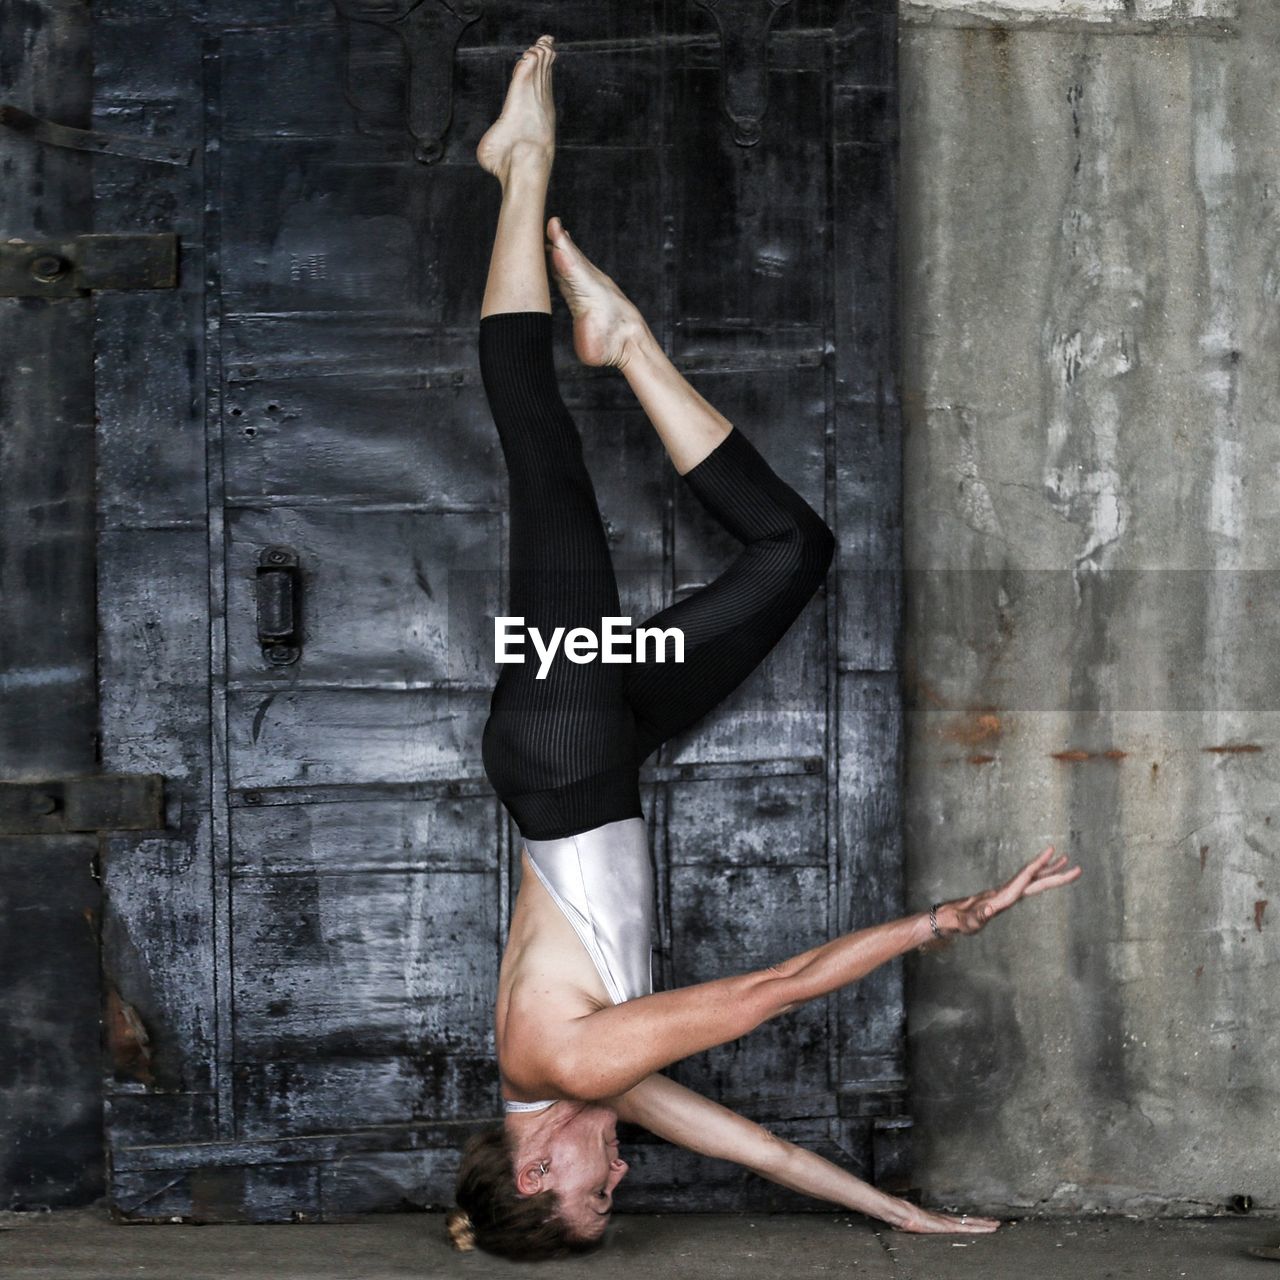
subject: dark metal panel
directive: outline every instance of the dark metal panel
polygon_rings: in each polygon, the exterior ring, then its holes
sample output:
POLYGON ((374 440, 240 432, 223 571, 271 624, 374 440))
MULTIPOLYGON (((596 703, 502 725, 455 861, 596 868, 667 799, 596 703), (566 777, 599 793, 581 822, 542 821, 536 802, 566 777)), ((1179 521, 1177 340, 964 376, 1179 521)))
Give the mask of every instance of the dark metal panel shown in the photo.
MULTIPOLYGON (((222 43, 227 61, 225 137, 308 137, 325 139, 358 134, 374 155, 405 162, 413 151, 406 110, 410 66, 400 39, 373 26, 296 23, 280 28, 256 26, 227 32, 222 43)), ((654 8, 636 5, 624 11, 583 13, 559 8, 547 18, 575 72, 557 84, 557 107, 563 119, 557 144, 648 147, 658 130, 662 102, 647 89, 657 80, 658 53, 652 44, 639 42, 652 34, 654 8), (601 27, 620 27, 623 16, 631 19, 632 36, 602 34, 601 27), (573 47, 575 22, 590 45, 573 47)), ((451 65, 453 115, 437 165, 473 165, 475 142, 492 121, 492 105, 504 95, 517 46, 479 43, 488 19, 465 33, 451 65)), ((526 44, 538 33, 531 19, 521 18, 526 44)))
MULTIPOLYGON (((117 834, 103 840, 103 966, 107 997, 108 1093, 182 1095, 207 1092, 214 1087, 216 1024, 211 916, 213 897, 209 817, 196 811, 184 819, 184 830, 144 839, 117 834)), ((112 1140, 123 1143, 136 1139, 127 1131, 112 1133, 112 1140)), ((193 1114, 185 1098, 173 1115, 193 1114)), ((170 1136, 194 1140, 210 1135, 186 1132, 170 1136)), ((116 1112, 115 1120, 127 1121, 133 1111, 116 1112)))
MULTIPOLYGON (((210 828, 207 815, 209 719, 206 535, 201 531, 163 527, 104 530, 99 539, 101 724, 104 763, 113 768, 160 773, 167 780, 167 832, 140 838, 118 835, 103 843, 104 969, 108 996, 107 1133, 111 1145, 177 1138, 208 1140, 215 1131, 215 977, 210 828)), ((166 475, 168 511, 123 463, 149 456, 138 435, 168 425, 162 414, 144 419, 140 433, 126 403, 129 369, 146 357, 141 347, 121 341, 112 322, 98 328, 111 357, 99 350, 100 367, 109 366, 115 392, 101 409, 102 457, 117 459, 112 474, 123 483, 102 496, 122 518, 172 520, 177 505, 188 522, 203 521, 203 501, 191 495, 193 461, 185 444, 174 451, 179 465, 166 475)), ((138 325, 143 332, 164 329, 153 322, 138 325)), ((157 468, 164 467, 165 449, 158 449, 157 468)))
POLYGON ((8 779, 90 773, 95 767, 93 488, 93 424, 88 303, 78 300, 0 299, 0 419, 6 424, 0 452, 0 595, 4 605, 4 624, 0 634, 0 769, 8 779))
POLYGON ((102 1193, 101 1121, 98 1075, 98 887, 93 874, 97 840, 83 837, 0 838, 0 1021, 3 1025, 4 1050, 0 1057, 0 1194, 4 1208, 35 1208, 85 1203, 102 1193))
POLYGON ((452 1191, 455 1184, 460 1154, 459 1145, 412 1152, 374 1152, 321 1167, 321 1201, 325 1218, 384 1210, 389 1205, 400 1207, 447 1207, 453 1203, 452 1191))
MULTIPOLYGON (((163 528, 103 530, 99 544, 101 718, 104 764, 116 769, 163 774, 169 799, 166 834, 139 838, 117 835, 104 843, 104 969, 110 1001, 109 1018, 126 1015, 124 1041, 109 1044, 107 1093, 122 1104, 108 1109, 108 1138, 113 1145, 148 1140, 158 1132, 195 1141, 212 1137, 216 1021, 213 881, 209 813, 209 627, 207 617, 207 546, 204 531, 163 528)), ((104 453, 128 435, 128 417, 104 416, 104 453)), ((119 361, 139 360, 139 348, 112 343, 119 361)), ((126 442, 120 454, 146 455, 126 442)), ((203 502, 192 517, 203 519, 203 502)), ((127 504, 128 489, 117 490, 127 504)))
MULTIPOLYGON (((822 0, 824 7, 833 10, 829 17, 832 32, 832 84, 837 87, 876 86, 892 89, 895 96, 884 101, 883 110, 896 121, 898 114, 896 99, 897 79, 897 30, 896 3, 886 4, 881 12, 872 12, 866 7, 845 3, 841 0, 822 0)), ((840 123, 838 118, 833 123, 838 130, 840 123)), ((846 136, 844 141, 857 140, 846 136)))
MULTIPOLYGON (((436 276, 442 264, 437 255, 457 229, 458 217, 449 218, 443 193, 427 207, 421 197, 422 174, 399 163, 361 156, 360 140, 244 139, 227 148, 221 157, 222 304, 227 313, 361 311, 438 323, 442 318, 436 276), (420 240, 434 246, 433 252, 420 252, 420 240)), ((479 194, 483 172, 475 165, 470 170, 443 168, 432 171, 431 180, 457 190, 460 205, 479 194)))
POLYGON ((445 688, 441 690, 319 689, 273 692, 232 692, 228 697, 228 744, 232 787, 240 789, 303 784, 397 782, 482 776, 479 742, 490 699, 490 691, 445 688))
MULTIPOLYGON (((474 1123, 449 1126, 390 1126, 383 1130, 263 1142, 211 1145, 201 1149, 156 1147, 134 1151, 117 1177, 121 1211, 132 1219, 164 1221, 177 1217, 200 1221, 340 1220, 358 1213, 410 1207, 441 1209, 451 1203, 459 1151, 474 1123)), ((829 1206, 765 1180, 730 1162, 710 1161, 637 1132, 628 1132, 628 1208, 635 1212, 688 1212, 692 1202, 709 1211, 829 1211, 829 1206)), ((871 1177, 871 1122, 816 1117, 769 1122, 772 1132, 820 1153, 862 1177, 871 1177)))
POLYGON ((104 1102, 107 1135, 109 1144, 116 1141, 142 1145, 160 1143, 171 1140, 177 1135, 210 1135, 216 1131, 217 1095, 208 1090, 185 1092, 108 1092, 104 1102))
MULTIPOLYGON (((200 214, 204 163, 198 148, 196 162, 187 169, 124 160, 98 161, 95 181, 98 218, 113 226, 150 232, 177 232, 181 238, 178 289, 170 293, 102 295, 95 299, 95 390, 99 423, 99 508, 104 526, 204 527, 206 501, 202 322, 205 261, 200 214)), ((200 84, 199 34, 187 23, 110 23, 98 18, 95 27, 95 120, 137 130, 144 128, 176 141, 198 143, 202 136, 202 103, 190 87, 200 84), (137 67, 139 49, 165 49, 165 56, 150 67, 137 67)))
POLYGON ((303 24, 332 21, 332 0, 198 0, 197 4, 189 0, 95 0, 95 8, 105 20, 140 19, 177 26, 200 22, 238 26, 303 24))
POLYGON ((836 518, 840 532, 834 570, 838 583, 838 664, 842 671, 892 671, 901 667, 902 587, 901 430, 896 406, 836 403, 835 414, 838 427, 834 444, 836 518))
POLYGON ((822 283, 829 259, 825 226, 827 163, 824 111, 827 98, 821 64, 807 71, 775 67, 770 77, 770 106, 761 143, 745 150, 735 143, 719 110, 719 69, 712 52, 696 46, 679 46, 668 90, 677 130, 671 141, 673 236, 676 248, 672 311, 679 317, 673 339, 678 357, 731 359, 748 364, 757 359, 794 361, 800 355, 818 359, 823 348, 824 308, 822 283))
POLYGON ((208 561, 204 533, 185 530, 141 529, 102 532, 99 571, 102 753, 104 768, 120 773, 155 773, 165 776, 169 795, 179 800, 183 809, 196 812, 207 806, 209 713, 208 708, 209 637, 204 598, 208 561))
MULTIPOLYGON (((232 366, 223 405, 229 502, 234 507, 301 501, 344 505, 409 504, 449 509, 480 508, 497 512, 505 502, 505 479, 496 433, 481 419, 479 378, 465 380, 457 374, 458 355, 426 337, 403 336, 396 343, 404 348, 404 365, 398 369, 392 356, 377 370, 353 369, 354 341, 331 325, 326 328, 294 326, 299 363, 274 375, 265 369, 264 351, 254 343, 262 321, 229 325, 228 341, 251 351, 257 364, 232 366), (441 460, 441 441, 450 443, 447 459, 441 460)), ((491 556, 486 564, 491 572, 499 561, 491 556)))
POLYGON ((108 1144, 114 1158, 121 1147, 158 1139, 204 1142, 217 1133, 217 1040, 214 845, 210 814, 209 591, 203 378, 202 109, 199 31, 188 21, 149 19, 113 21, 109 10, 95 6, 95 122, 104 128, 197 148, 191 167, 101 158, 94 171, 97 217, 113 229, 180 235, 178 288, 164 293, 101 295, 95 299, 95 360, 100 488, 99 597, 102 752, 107 767, 164 774, 168 799, 166 833, 138 838, 117 835, 104 842, 103 967, 106 987, 108 1144))
MULTIPOLYGON (((477 222, 495 223, 500 197, 496 182, 474 162, 474 143, 465 162, 412 169, 396 156, 372 154, 365 139, 305 140, 243 138, 223 154, 224 253, 222 301, 230 314, 343 312, 343 328, 375 322, 465 327, 474 337, 490 245, 474 232, 477 222)), ((646 240, 656 256, 661 238, 654 151, 621 148, 580 153, 567 144, 559 148, 547 209, 559 211, 605 269, 628 276, 624 268, 647 260, 646 240), (610 217, 596 202, 583 202, 576 192, 608 185, 631 190, 630 218, 610 217)), ((644 283, 631 277, 628 288, 644 283)))
POLYGON ((239 879, 234 893, 236 1056, 239 1061, 285 1057, 305 1059, 373 1055, 492 1051, 492 997, 497 981, 497 905, 490 874, 449 872, 432 867, 421 872, 387 873, 303 874, 239 879))
MULTIPOLYGON (((0 735, 0 777, 11 779, 91 773, 97 767, 94 612, 93 427, 90 309, 86 300, 0 299, 0 735)), ((0 1088, 0 1208, 85 1204, 102 1192, 98 1006, 96 840, 92 837, 39 836, 0 840, 0 1088)), ((90 50, 87 7, 58 0, 26 0, 0 6, 0 79, 6 98, 25 111, 77 127, 89 125, 90 50)), ((6 131, 0 137, 0 233, 4 237, 60 236, 91 230, 90 156, 6 131)))
MULTIPOLYGON (((499 191, 472 156, 529 26, 559 35, 563 129, 549 205, 632 295, 697 384, 847 538, 851 564, 894 568, 894 433, 846 442, 851 410, 868 402, 839 352, 893 304, 885 276, 832 258, 855 143, 887 146, 887 22, 825 0, 781 21, 769 47, 771 103, 760 145, 747 152, 733 142, 719 109, 718 38, 680 7, 492 6, 465 37, 454 67, 455 120, 436 165, 415 162, 398 102, 405 66, 376 42, 352 46, 360 119, 332 88, 342 49, 331 11, 209 4, 210 162, 208 269, 222 296, 211 300, 210 392, 226 396, 212 422, 211 547, 229 563, 212 577, 214 621, 227 593, 229 833, 215 829, 210 896, 230 922, 219 955, 235 954, 235 1006, 225 974, 218 1013, 235 1038, 210 1055, 234 1070, 234 1105, 219 1115, 219 1143, 116 1149, 122 1205, 133 1217, 272 1218, 448 1201, 460 1138, 498 1105, 488 1021, 508 897, 503 821, 481 776, 477 745, 488 701, 485 620, 495 609, 505 485, 478 378, 474 333, 499 191), (282 543, 301 555, 303 658, 288 668, 262 664, 254 630, 256 554, 282 543), (812 16, 839 27, 836 49, 812 16)), ((867 809, 848 838, 829 812, 850 750, 875 758, 882 722, 866 715, 866 738, 835 734, 848 718, 835 670, 892 666, 892 582, 837 579, 837 601, 816 600, 740 694, 645 772, 659 868, 663 977, 685 982, 739 968, 745 953, 791 954, 834 930, 841 893, 868 853, 856 842, 894 819, 884 772, 853 770, 854 801, 867 809), (865 634, 846 643, 839 634, 866 615, 865 634)), ((737 550, 684 491, 620 379, 575 365, 567 316, 556 310, 563 393, 578 419, 632 617, 710 578, 737 550)), ((865 1175, 871 1169, 873 1114, 893 1107, 891 1080, 844 1090, 831 1001, 686 1067, 706 1087, 865 1175)), ((714 1167, 662 1144, 641 1141, 627 1201, 635 1208, 823 1207, 726 1166, 714 1167)), ((143 492, 144 457, 125 454, 119 488, 143 492)), ((152 64, 133 73, 158 104, 166 72, 152 64)), ((110 11, 160 15, 166 6, 133 0, 110 11)), ((871 1027, 859 1064, 880 1053, 882 1025, 871 1027)), ((197 1114, 190 1088, 173 1101, 197 1114)), ((176 465, 176 484, 203 478, 176 465)), ((140 1136, 154 1109, 136 1108, 140 1136)))
POLYGON ((246 1062, 236 1066, 237 1130, 245 1139, 268 1138, 414 1122, 440 1115, 491 1123, 500 1109, 496 1063, 491 1051, 466 1054, 416 1049, 406 1055, 364 1053, 357 1057, 302 1060, 279 1058, 264 1062, 246 1062))
POLYGON ((835 261, 844 268, 837 290, 837 340, 834 350, 837 403, 895 404, 899 401, 896 383, 897 345, 896 310, 884 301, 892 298, 896 271, 896 152, 891 146, 842 143, 835 146, 834 174, 835 198, 841 216, 835 221, 835 261))
POLYGON ((322 803, 298 803, 232 810, 232 869, 236 876, 355 872, 404 872, 431 868, 460 872, 492 871, 494 858, 491 835, 495 819, 495 801, 492 795, 444 798, 437 800, 370 800, 363 788, 357 797, 322 803))
MULTIPOLYGON (((849 673, 840 675, 840 731, 841 797, 838 816, 839 888, 837 895, 838 931, 845 932, 869 926, 904 913, 901 802, 903 779, 902 715, 899 673, 849 673)), ((902 959, 883 966, 838 995, 842 1088, 863 1088, 862 1082, 904 1084, 902 959)))
MULTIPOLYGON (((202 254, 198 246, 183 243, 180 288, 170 296, 101 295, 95 298, 96 327, 95 348, 96 403, 99 422, 99 511, 104 528, 203 528, 206 523, 204 409, 197 371, 202 358, 200 341, 202 254)), ((127 190, 121 190, 119 208, 136 208, 127 190)), ((116 196, 101 192, 102 209, 114 208, 116 196)))
MULTIPOLYGON (((827 936, 828 907, 823 778, 816 774, 725 782, 670 784, 666 828, 673 985, 685 985, 766 966, 816 945, 827 936)), ((743 1105, 754 1118, 795 1117, 798 1095, 829 1093, 826 1001, 809 1004, 756 1030, 750 1036, 684 1061, 670 1071, 675 1078, 714 1097, 743 1105)))
POLYGON ((225 1166, 197 1169, 183 1175, 129 1171, 118 1173, 113 1182, 116 1209, 123 1217, 141 1221, 171 1222, 178 1219, 196 1223, 235 1223, 305 1221, 319 1216, 319 1170, 314 1164, 290 1163, 247 1166, 225 1166))
POLYGON ((350 688, 450 681, 481 691, 491 691, 494 615, 503 611, 496 568, 500 559, 502 531, 499 513, 445 513, 423 510, 373 511, 340 507, 337 502, 303 509, 229 510, 227 523, 228 621, 228 669, 231 679, 265 688, 312 681, 350 688), (295 548, 300 559, 303 654, 289 669, 271 669, 257 645, 253 600, 258 552, 275 542, 295 548))

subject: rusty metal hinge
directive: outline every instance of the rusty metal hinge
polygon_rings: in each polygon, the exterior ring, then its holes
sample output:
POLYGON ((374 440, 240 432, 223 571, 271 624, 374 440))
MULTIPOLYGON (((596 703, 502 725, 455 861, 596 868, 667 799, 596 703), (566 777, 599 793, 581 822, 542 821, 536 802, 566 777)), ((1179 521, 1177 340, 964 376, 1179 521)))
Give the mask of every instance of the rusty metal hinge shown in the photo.
POLYGON ((27 240, 16 238, 0 241, 0 297, 55 297, 82 296, 89 290, 175 288, 177 281, 177 235, 173 233, 141 234, 84 234, 55 239, 27 240))
POLYGON ((78 832, 161 829, 164 825, 163 775, 94 775, 81 777, 0 783, 0 836, 78 832))

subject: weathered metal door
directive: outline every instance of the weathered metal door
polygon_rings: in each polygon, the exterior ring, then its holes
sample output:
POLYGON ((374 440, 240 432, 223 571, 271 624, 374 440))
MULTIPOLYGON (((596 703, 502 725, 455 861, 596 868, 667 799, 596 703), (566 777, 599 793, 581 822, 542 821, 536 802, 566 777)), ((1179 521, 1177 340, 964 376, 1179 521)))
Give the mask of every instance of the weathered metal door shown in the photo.
MULTIPOLYGON (((448 1202, 460 1142, 500 1112, 490 1011, 518 867, 518 844, 480 768, 480 734, 494 678, 492 618, 503 610, 506 477, 477 372, 476 325, 500 190, 473 158, 520 49, 546 28, 558 36, 559 152, 548 207, 638 302, 673 358, 839 533, 838 569, 764 665, 717 713, 648 763, 642 783, 659 884, 658 982, 681 985, 761 965, 899 911, 899 452, 893 363, 894 21, 892 4, 773 0, 553 6, 309 0, 98 0, 95 127, 165 141, 172 154, 100 161, 96 193, 99 225, 181 235, 180 288, 96 300, 103 769, 167 777, 168 830, 107 839, 104 943, 110 1014, 109 1147, 113 1203, 129 1218, 276 1219, 448 1202)), ((896 967, 673 1070, 677 1078, 883 1182, 902 1162, 902 1007, 896 967)), ((613 545, 626 612, 638 619, 718 572, 737 549, 686 493, 622 378, 576 366, 557 297, 558 353, 613 545)), ((640 1140, 624 1202, 630 1208, 819 1207, 754 1177, 640 1140)))

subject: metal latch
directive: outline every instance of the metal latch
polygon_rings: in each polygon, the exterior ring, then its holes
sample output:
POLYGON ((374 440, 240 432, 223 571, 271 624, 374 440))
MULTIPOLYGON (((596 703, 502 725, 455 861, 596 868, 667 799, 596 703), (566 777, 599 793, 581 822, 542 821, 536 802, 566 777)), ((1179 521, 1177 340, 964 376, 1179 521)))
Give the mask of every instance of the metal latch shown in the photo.
POLYGON ((261 551, 256 574, 258 638, 265 659, 272 665, 287 665, 297 662, 301 654, 301 569, 298 555, 292 548, 285 546, 268 546, 261 551))
POLYGON ((163 775, 94 775, 81 777, 19 782, 0 782, 0 836, 122 830, 147 830, 164 828, 163 775))
POLYGON ((174 288, 177 283, 177 235, 173 233, 140 234, 86 234, 55 239, 26 240, 13 238, 0 242, 0 297, 62 297, 83 295, 89 290, 174 288))

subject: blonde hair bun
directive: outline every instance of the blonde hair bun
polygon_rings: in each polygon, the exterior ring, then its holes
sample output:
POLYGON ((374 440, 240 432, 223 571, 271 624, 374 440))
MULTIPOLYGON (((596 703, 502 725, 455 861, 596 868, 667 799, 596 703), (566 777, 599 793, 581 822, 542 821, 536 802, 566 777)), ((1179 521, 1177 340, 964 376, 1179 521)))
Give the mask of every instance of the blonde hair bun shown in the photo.
POLYGON ((475 1236, 472 1222, 467 1211, 455 1205, 447 1214, 445 1225, 454 1248, 460 1251, 467 1251, 475 1248, 475 1236))

